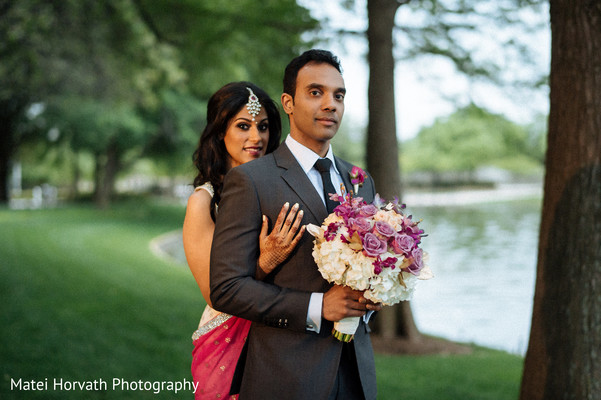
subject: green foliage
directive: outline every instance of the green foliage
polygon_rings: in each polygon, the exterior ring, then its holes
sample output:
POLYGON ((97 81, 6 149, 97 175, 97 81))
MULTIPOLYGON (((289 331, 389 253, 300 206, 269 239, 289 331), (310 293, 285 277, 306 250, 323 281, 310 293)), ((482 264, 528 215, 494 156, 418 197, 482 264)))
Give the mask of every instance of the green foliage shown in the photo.
POLYGON ((57 127, 65 134, 65 140, 69 141, 73 150, 87 150, 93 153, 102 152, 110 143, 115 143, 123 150, 133 148, 145 139, 146 123, 132 106, 127 102, 113 103, 100 101, 87 97, 77 98, 61 97, 59 102, 50 105, 49 110, 45 116, 50 126, 57 127))
POLYGON ((258 4, 254 0, 224 1, 138 0, 138 11, 158 39, 177 48, 184 68, 188 73, 188 89, 205 100, 222 85, 231 81, 250 80, 277 96, 281 91, 281 79, 285 65, 303 48, 309 45, 300 37, 302 33, 316 29, 318 25, 306 9, 300 6, 293 0, 265 0, 258 4))
MULTIPOLYGON (((258 6, 254 1, 130 0, 82 1, 20 0, 0 7, 0 33, 3 39, 0 43, 0 118, 9 131, 4 146, 17 147, 25 137, 51 145, 68 145, 74 151, 86 151, 97 156, 104 171, 97 171, 98 176, 111 176, 116 168, 126 168, 130 163, 122 157, 154 157, 171 166, 184 159, 188 162, 201 130, 206 102, 211 94, 225 83, 238 80, 252 80, 277 98, 281 90, 281 78, 285 64, 308 44, 301 36, 305 31, 315 29, 318 25, 305 9, 292 0, 265 0, 258 6), (59 141, 49 143, 43 134, 52 129, 59 133, 59 141), (25 116, 33 104, 41 105, 44 113, 29 117, 25 116), (100 160, 112 157, 114 161, 109 165, 100 160)), ((15 152, 11 150, 1 154, 3 164, 15 152)))
POLYGON ((472 104, 444 118, 437 119, 433 125, 422 129, 417 136, 403 144, 401 162, 404 171, 427 171, 431 172, 454 171, 473 171, 482 166, 493 166, 517 172, 529 172, 542 168, 541 158, 540 137, 544 134, 533 128, 527 129, 508 120, 504 116, 493 114, 472 104))
POLYGON ((59 2, 44 0, 25 0, 13 2, 4 8, 0 24, 0 31, 6 33, 7 40, 1 50, 3 61, 0 73, 3 84, 2 97, 8 99, 21 92, 32 102, 48 102, 52 96, 70 95, 100 99, 139 101, 152 94, 152 88, 162 79, 172 84, 178 71, 165 60, 173 59, 167 50, 154 40, 137 16, 131 2, 114 0, 103 2, 67 0, 59 2))
POLYGON ((22 171, 22 186, 28 188, 46 183, 57 186, 66 182, 70 182, 73 177, 72 164, 75 156, 71 150, 67 145, 57 145, 49 148, 45 142, 41 141, 23 144, 19 150, 19 158, 23 164, 29 166, 22 171))
POLYGON ((160 93, 161 105, 159 109, 145 114, 145 119, 152 124, 153 128, 142 154, 144 158, 157 164, 169 175, 186 170, 187 167, 191 167, 192 153, 198 141, 205 123, 206 111, 206 102, 202 101, 188 93, 183 93, 172 90, 165 90, 160 93))

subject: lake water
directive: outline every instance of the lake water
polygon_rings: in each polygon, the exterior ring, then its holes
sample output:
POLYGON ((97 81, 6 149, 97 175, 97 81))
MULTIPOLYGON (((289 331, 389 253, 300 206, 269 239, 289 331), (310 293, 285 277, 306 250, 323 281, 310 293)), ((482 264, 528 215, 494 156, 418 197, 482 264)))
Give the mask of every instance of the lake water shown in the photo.
MULTIPOLYGON (((411 303, 416 323, 421 332, 461 342, 469 342, 522 355, 527 349, 534 291, 541 203, 541 185, 508 185, 492 190, 420 194, 407 194, 403 199, 416 220, 422 219, 421 226, 429 236, 423 239, 422 246, 429 254, 429 264, 435 275, 433 279, 419 283, 411 303)), ((181 241, 181 232, 165 237, 160 247, 185 263, 181 241)))
MULTIPOLYGON (((475 197, 468 195, 463 203, 450 201, 451 206, 440 205, 445 200, 433 202, 429 207, 408 207, 415 218, 423 220, 420 226, 430 235, 423 239, 422 246, 429 254, 429 263, 435 275, 434 279, 421 282, 415 292, 412 307, 416 323, 421 332, 463 342, 469 342, 518 354, 524 355, 528 345, 535 281, 541 202, 540 198, 489 202, 504 196, 490 197, 488 202, 469 201, 475 197)), ((410 199, 408 195, 404 201, 409 204, 420 204, 419 197, 410 199)))

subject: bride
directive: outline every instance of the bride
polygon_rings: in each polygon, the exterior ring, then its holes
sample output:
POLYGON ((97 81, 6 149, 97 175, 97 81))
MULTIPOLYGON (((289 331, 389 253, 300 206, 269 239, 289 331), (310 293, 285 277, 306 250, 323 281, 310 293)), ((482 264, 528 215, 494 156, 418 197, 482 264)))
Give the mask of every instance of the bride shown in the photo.
MULTIPOLYGON (((279 145, 281 133, 280 115, 274 101, 261 89, 250 82, 236 82, 225 85, 210 98, 207 109, 207 123, 193 157, 198 173, 194 180, 195 190, 188 200, 183 229, 183 241, 187 262, 207 304, 200 320, 199 326, 192 336, 193 344, 192 376, 198 387, 195 399, 231 398, 236 399, 238 395, 229 395, 233 374, 250 326, 250 321, 216 311, 211 307, 209 283, 210 252, 224 176, 229 169, 260 157, 274 150, 279 145)), ((264 216, 260 237, 260 252, 255 273, 255 279, 262 279, 289 255, 303 235, 305 227, 300 225, 303 215, 297 205, 291 206, 286 202, 280 211, 271 233, 267 235, 269 222, 264 216)))

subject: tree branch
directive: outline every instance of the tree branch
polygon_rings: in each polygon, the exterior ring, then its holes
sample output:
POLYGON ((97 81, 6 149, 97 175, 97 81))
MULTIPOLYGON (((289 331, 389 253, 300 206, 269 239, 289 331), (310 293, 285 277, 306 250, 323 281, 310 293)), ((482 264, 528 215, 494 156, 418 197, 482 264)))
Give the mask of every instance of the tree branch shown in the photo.
POLYGON ((158 41, 166 43, 177 47, 182 44, 176 41, 169 38, 163 34, 155 23, 152 17, 146 10, 142 4, 140 0, 132 0, 132 1, 140 16, 142 20, 148 28, 154 35, 158 41))

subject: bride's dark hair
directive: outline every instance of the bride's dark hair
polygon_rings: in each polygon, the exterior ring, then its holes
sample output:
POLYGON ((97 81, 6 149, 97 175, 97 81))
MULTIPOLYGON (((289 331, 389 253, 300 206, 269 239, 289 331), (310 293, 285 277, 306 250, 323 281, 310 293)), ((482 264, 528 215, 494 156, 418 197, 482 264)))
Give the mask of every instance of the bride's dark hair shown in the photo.
POLYGON ((269 128, 269 136, 266 153, 269 153, 276 149, 280 142, 281 132, 281 121, 277 106, 267 93, 257 86, 249 82, 234 82, 226 85, 213 94, 209 100, 207 108, 207 124, 201 135, 198 146, 193 154, 193 163, 199 171, 192 184, 196 187, 206 182, 211 183, 215 192, 211 204, 211 218, 215 220, 215 207, 219 202, 223 184, 223 179, 229 168, 229 157, 223 140, 231 119, 247 104, 250 94, 247 88, 251 89, 258 98, 260 103, 267 113, 269 128))

